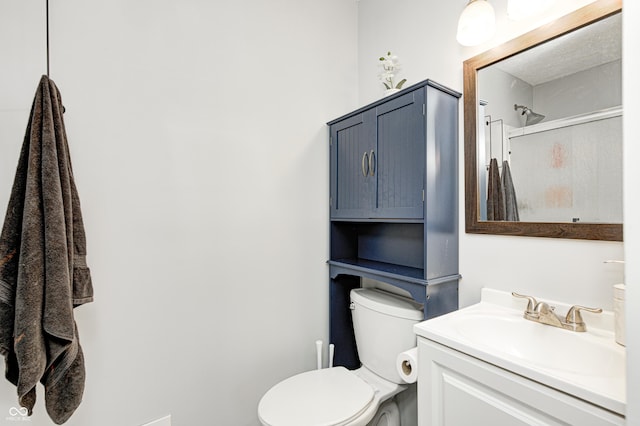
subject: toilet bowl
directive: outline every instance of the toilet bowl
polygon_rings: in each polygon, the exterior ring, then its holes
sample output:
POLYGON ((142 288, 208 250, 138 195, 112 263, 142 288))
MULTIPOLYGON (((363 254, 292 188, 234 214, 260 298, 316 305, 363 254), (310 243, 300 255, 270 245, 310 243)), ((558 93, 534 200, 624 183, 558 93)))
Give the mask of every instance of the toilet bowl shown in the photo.
POLYGON ((273 386, 261 399, 258 408, 258 416, 263 426, 400 426, 399 411, 393 397, 406 388, 395 367, 397 354, 415 346, 416 339, 412 327, 423 318, 422 308, 412 300, 375 289, 356 289, 351 292, 351 305, 357 349, 363 365, 359 369, 351 371, 343 367, 338 367, 308 371, 288 378, 273 386))
POLYGON ((372 420, 370 422, 367 426, 400 426, 400 414, 398 406, 394 399, 390 399, 383 403, 372 420))

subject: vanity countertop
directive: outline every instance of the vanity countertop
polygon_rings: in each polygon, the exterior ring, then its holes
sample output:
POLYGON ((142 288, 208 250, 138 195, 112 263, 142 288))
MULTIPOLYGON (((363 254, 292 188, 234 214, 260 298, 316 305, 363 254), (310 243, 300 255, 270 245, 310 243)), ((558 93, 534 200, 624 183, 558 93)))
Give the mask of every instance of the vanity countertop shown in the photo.
MULTIPOLYGON (((523 319, 526 300, 513 298, 510 293, 489 289, 483 289, 480 303, 459 310, 418 324, 413 329, 419 337, 428 339, 545 385, 572 395, 624 416, 626 404, 626 349, 615 342, 613 327, 613 313, 606 311, 601 314, 582 313, 587 327, 587 332, 574 332, 523 319)), ((566 313, 570 305, 544 300, 555 306, 558 313, 566 313)))

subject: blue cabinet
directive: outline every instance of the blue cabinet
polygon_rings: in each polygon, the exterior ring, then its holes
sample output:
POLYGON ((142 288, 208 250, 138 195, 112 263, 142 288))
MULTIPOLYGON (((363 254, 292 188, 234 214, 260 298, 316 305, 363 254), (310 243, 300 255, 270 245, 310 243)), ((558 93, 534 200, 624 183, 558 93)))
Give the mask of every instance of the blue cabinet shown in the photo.
POLYGON ((418 89, 338 121, 331 125, 331 218, 354 218, 423 219, 424 174, 425 170, 424 155, 425 148, 424 139, 424 89, 418 89))
POLYGON ((425 320, 457 309, 458 305, 458 154, 458 101, 461 94, 429 80, 425 80, 394 95, 373 103, 330 122, 330 260, 330 340, 336 345, 335 364, 357 369, 359 365, 348 305, 350 289, 360 287, 362 277, 387 283, 404 290, 423 306, 425 320))

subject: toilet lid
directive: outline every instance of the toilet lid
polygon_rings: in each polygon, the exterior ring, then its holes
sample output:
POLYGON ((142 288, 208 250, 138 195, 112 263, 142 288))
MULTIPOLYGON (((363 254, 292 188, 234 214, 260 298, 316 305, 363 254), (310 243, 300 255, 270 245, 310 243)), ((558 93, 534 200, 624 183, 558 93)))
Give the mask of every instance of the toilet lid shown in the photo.
POLYGON ((357 417, 365 411, 374 399, 374 389, 357 376, 343 367, 335 367, 326 369, 309 371, 289 378, 275 385, 264 395, 259 404, 258 411, 261 420, 265 425, 274 426, 335 426, 342 425, 357 417))

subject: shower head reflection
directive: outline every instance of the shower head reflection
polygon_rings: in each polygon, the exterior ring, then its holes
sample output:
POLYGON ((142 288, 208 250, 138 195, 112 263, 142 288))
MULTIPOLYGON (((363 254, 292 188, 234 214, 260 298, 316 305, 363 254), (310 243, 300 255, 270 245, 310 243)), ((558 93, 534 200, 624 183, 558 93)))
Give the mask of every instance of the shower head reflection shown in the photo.
POLYGON ((515 110, 522 109, 521 115, 525 115, 525 126, 535 124, 541 122, 545 117, 544 115, 533 112, 531 109, 523 105, 519 105, 515 104, 514 107, 515 110))

